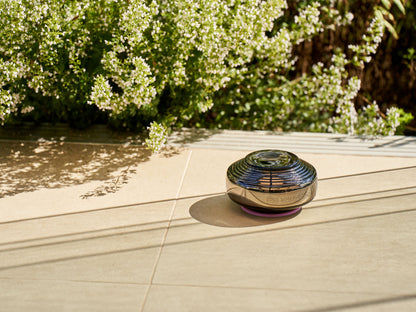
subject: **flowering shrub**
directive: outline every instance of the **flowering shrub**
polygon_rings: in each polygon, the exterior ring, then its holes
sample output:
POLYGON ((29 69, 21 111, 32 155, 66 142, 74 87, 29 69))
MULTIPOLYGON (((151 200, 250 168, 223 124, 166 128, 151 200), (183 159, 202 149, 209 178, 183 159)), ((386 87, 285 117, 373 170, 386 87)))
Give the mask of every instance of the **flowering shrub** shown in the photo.
POLYGON ((129 127, 148 127, 150 133, 146 143, 153 150, 158 150, 163 143, 170 127, 192 126, 303 131, 329 131, 356 134, 393 134, 400 123, 410 118, 401 110, 393 108, 381 115, 376 102, 357 112, 354 102, 360 89, 360 78, 352 74, 351 67, 363 68, 371 59, 383 37, 386 22, 379 10, 375 12, 360 40, 349 43, 347 49, 338 48, 315 63, 310 70, 299 75, 296 71, 297 57, 294 52, 300 44, 354 23, 354 17, 340 1, 330 0, 305 1, 301 2, 281 0, 207 0, 203 1, 189 0, 132 0, 128 1, 104 0, 62 1, 52 0, 0 0, 0 122, 4 123, 14 116, 32 114, 53 107, 60 119, 73 112, 80 114, 88 107, 96 107, 106 112, 111 121, 129 127))

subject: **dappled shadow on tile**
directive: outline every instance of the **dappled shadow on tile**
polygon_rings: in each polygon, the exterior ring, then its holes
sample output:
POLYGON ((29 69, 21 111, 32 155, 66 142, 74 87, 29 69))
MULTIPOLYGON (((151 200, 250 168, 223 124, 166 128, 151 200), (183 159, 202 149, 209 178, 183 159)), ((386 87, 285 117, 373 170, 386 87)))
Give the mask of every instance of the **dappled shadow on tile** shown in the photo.
POLYGON ((375 143, 367 148, 374 149, 386 147, 396 147, 411 146, 416 143, 416 139, 412 137, 408 136, 383 137, 382 136, 360 135, 350 136, 346 135, 342 135, 338 136, 335 135, 327 140, 331 141, 341 143, 347 142, 352 140, 356 140, 358 142, 375 143))
POLYGON ((130 176, 135 173, 135 167, 138 163, 149 160, 150 152, 140 146, 132 146, 97 144, 79 144, 45 141, 36 142, 0 142, 0 186, 0 198, 26 192, 35 191, 42 188, 57 188, 81 184, 92 181, 103 181, 101 185, 83 195, 84 198, 103 195, 116 192, 120 187, 128 181, 130 176))
POLYGON ((394 147, 411 146, 411 145, 416 143, 416 139, 412 137, 404 136, 402 136, 388 142, 376 144, 370 148, 390 147, 394 147))
POLYGON ((225 227, 247 227, 271 224, 282 222, 296 217, 300 212, 290 216, 277 218, 276 217, 272 218, 259 217, 250 215, 242 211, 239 205, 230 200, 226 194, 211 197, 200 200, 195 203, 190 207, 189 212, 192 217, 198 221, 211 225, 225 227))
POLYGON ((183 129, 179 131, 178 131, 170 136, 168 139, 168 143, 171 144, 186 144, 199 142, 205 140, 214 135, 219 134, 223 132, 222 130, 218 130, 196 129, 183 129))

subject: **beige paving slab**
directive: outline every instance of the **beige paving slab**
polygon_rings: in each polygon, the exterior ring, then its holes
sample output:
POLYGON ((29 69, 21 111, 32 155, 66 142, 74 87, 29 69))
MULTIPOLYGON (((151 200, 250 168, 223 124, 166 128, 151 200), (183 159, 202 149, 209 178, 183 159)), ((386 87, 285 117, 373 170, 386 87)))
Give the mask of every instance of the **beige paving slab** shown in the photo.
POLYGON ((217 193, 225 191, 225 177, 228 166, 232 163, 245 156, 248 152, 243 151, 207 150, 193 149, 192 153, 182 187, 180 193, 180 197, 217 193))
MULTIPOLYGON (((407 188, 416 186, 416 166, 414 167, 402 168, 380 171, 374 171, 363 174, 348 175, 343 177, 335 178, 320 179, 318 182, 318 189, 316 197, 317 201, 322 199, 339 198, 339 201, 348 201, 348 198, 343 198, 363 194, 370 194, 374 193, 387 192, 393 190, 407 189, 407 188)), ((314 205, 315 203, 310 204, 314 205)))
POLYGON ((416 157, 389 157, 368 155, 370 156, 350 155, 324 154, 296 153, 299 157, 307 161, 315 166, 319 179, 323 179, 348 175, 378 171, 416 166, 416 157))
POLYGON ((173 198, 177 195, 182 177, 191 152, 186 150, 172 150, 165 153, 151 156, 142 147, 134 146, 108 145, 96 145, 50 142, 0 142, 0 173, 0 222, 81 211, 85 211, 129 204, 135 204, 173 198))
MULTIPOLYGON (((198 149, 192 149, 192 153, 188 168, 180 194, 181 197, 186 196, 209 194, 221 192, 225 192, 225 177, 228 166, 247 155, 250 151, 219 150, 198 149)), ((311 163, 316 168, 319 179, 369 172, 412 166, 416 166, 416 158, 406 157, 357 156, 353 155, 321 154, 317 154, 297 153, 299 157, 311 163)))
MULTIPOLYGON (((165 246, 154 279, 154 283, 231 287, 257 287, 275 289, 281 289, 282 285, 290 289, 349 292, 374 292, 388 294, 401 294, 405 291, 416 292, 414 262, 415 255, 413 225, 416 214, 414 210, 409 212, 322 221, 296 226, 294 219, 284 222, 286 228, 267 226, 254 232, 251 228, 245 232, 222 228, 220 234, 206 229, 198 229, 198 225, 171 229, 165 246)), ((310 216, 313 212, 310 210, 300 214, 297 218, 310 216)), ((416 201, 414 195, 410 201, 416 201)))
MULTIPOLYGON (((158 284, 178 284, 192 286, 263 288, 281 290, 284 284, 284 289, 388 294, 399 295, 416 291, 415 281, 414 259, 416 255, 414 221, 416 217, 416 196, 415 187, 406 190, 392 191, 385 196, 383 192, 361 197, 353 196, 354 200, 336 202, 303 209, 296 217, 280 222, 269 219, 260 225, 262 221, 257 218, 242 214, 237 205, 228 200, 224 194, 205 199, 182 201, 178 202, 174 217, 180 219, 172 222, 153 281, 158 284), (198 218, 192 220, 191 215, 198 218)), ((349 180, 345 182, 344 188, 354 187, 349 180)), ((401 172, 404 177, 409 173, 401 172)))
POLYGON ((153 285, 149 293, 144 310, 145 312, 168 311, 231 311, 293 311, 302 312, 357 311, 411 311, 416 308, 416 295, 393 296, 376 294, 358 293, 319 292, 295 290, 273 290, 269 289, 208 287, 173 285, 153 285))
POLYGON ((173 208, 173 201, 163 201, 154 203, 118 206, 85 212, 76 212, 68 214, 57 215, 50 217, 41 217, 24 220, 20 220, 0 223, 0 231, 3 235, 0 236, 0 250, 9 246, 22 246, 34 244, 37 242, 46 242, 65 241, 84 237, 91 238, 102 235, 122 233, 142 229, 156 229, 165 227, 173 208))
POLYGON ((2 235, 0 246, 0 277, 8 278, 55 279, 131 283, 148 283, 151 277, 174 203, 167 202, 139 205, 52 217, 0 224, 2 235))
POLYGON ((125 284, 99 283, 49 280, 15 279, 0 279, 0 312, 22 312, 31 311, 35 312, 76 311, 109 311, 120 312, 137 311, 142 303, 146 290, 145 285, 125 284))

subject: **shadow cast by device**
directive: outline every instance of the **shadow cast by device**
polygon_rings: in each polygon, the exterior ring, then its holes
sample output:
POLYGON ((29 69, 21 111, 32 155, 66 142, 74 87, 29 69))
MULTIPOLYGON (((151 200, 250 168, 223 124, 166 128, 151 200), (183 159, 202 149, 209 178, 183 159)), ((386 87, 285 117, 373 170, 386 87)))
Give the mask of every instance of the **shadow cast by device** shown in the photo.
POLYGON ((189 210, 190 215, 195 219, 200 222, 211 225, 225 227, 245 227, 258 226, 277 223, 285 221, 295 217, 300 213, 300 211, 290 216, 284 217, 276 217, 270 218, 253 216, 242 211, 240 206, 229 199, 229 198, 226 194, 205 198, 194 203, 189 210))

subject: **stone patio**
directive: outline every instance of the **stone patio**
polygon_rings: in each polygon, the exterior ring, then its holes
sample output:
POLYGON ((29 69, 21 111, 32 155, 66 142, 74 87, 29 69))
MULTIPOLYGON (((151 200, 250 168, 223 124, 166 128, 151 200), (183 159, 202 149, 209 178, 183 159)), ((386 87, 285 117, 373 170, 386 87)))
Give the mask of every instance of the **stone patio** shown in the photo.
POLYGON ((103 135, 66 135, 66 129, 40 133, 0 134, 0 311, 221 311, 416 311, 416 138, 396 137, 369 139, 337 135, 227 131, 186 131, 171 135, 169 148, 157 155, 150 155, 134 137, 103 135), (319 179, 317 197, 295 216, 286 218, 261 218, 246 214, 225 195, 225 173, 228 166, 251 151, 264 148, 278 148, 292 151, 316 167, 319 179))

